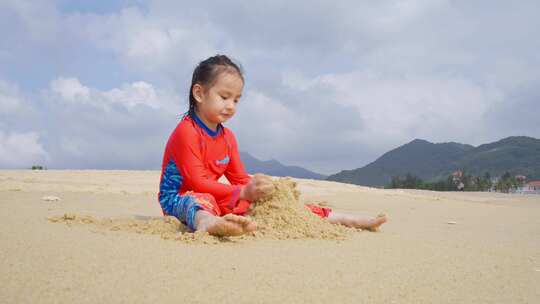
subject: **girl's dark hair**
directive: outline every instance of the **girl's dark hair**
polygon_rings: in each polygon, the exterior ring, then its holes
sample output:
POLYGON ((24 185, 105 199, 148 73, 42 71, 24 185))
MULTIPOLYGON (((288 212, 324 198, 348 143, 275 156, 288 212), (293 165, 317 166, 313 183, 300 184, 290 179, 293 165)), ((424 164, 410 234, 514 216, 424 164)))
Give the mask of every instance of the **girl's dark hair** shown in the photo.
POLYGON ((189 91, 189 109, 187 113, 190 117, 194 116, 197 104, 197 102, 193 95, 193 86, 197 84, 208 87, 216 81, 218 75, 225 72, 234 72, 238 74, 240 78, 244 81, 243 74, 240 64, 233 62, 230 58, 225 55, 220 55, 218 54, 200 62, 193 72, 192 81, 189 91))

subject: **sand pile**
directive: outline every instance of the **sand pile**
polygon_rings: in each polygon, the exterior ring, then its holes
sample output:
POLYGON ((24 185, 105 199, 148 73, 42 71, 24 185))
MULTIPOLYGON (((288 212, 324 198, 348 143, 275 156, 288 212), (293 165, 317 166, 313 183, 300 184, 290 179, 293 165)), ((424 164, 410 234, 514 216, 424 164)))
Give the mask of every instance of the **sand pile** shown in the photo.
POLYGON ((170 216, 146 219, 112 219, 108 218, 102 219, 97 219, 91 216, 71 214, 65 214, 61 216, 48 217, 49 221, 57 223, 57 222, 64 223, 69 226, 80 225, 86 224, 95 226, 102 231, 121 231, 141 234, 160 235, 161 239, 181 241, 188 243, 203 243, 210 244, 219 242, 220 239, 211 236, 205 232, 190 233, 186 226, 181 223, 177 218, 170 216))
POLYGON ((255 239, 259 238, 272 239, 299 239, 303 238, 324 239, 342 239, 353 229, 331 224, 326 220, 320 218, 307 209, 299 200, 300 193, 296 188, 296 182, 288 178, 281 178, 274 181, 275 190, 271 197, 253 204, 247 216, 257 222, 258 228, 255 232, 240 237, 228 238, 220 238, 211 236, 205 232, 192 233, 176 218, 170 216, 146 219, 114 219, 108 218, 98 219, 91 216, 71 214, 65 214, 61 216, 49 217, 48 221, 64 223, 69 226, 85 224, 95 226, 102 231, 122 231, 142 234, 159 235, 164 239, 181 241, 189 243, 215 243, 227 241, 234 239, 255 239))
POLYGON ((276 239, 294 239, 305 238, 328 239, 343 239, 347 233, 354 230, 341 226, 332 224, 327 221, 315 215, 301 203, 299 201, 300 192, 296 188, 296 182, 288 178, 281 178, 274 181, 275 190, 271 197, 253 204, 247 215, 257 222, 259 228, 254 233, 255 237, 260 237, 276 239))

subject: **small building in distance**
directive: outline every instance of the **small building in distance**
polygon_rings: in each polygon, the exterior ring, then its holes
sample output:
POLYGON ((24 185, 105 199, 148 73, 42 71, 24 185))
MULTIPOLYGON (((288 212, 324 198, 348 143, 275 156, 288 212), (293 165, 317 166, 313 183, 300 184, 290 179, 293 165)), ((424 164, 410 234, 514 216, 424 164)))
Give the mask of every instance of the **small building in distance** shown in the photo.
POLYGON ((527 179, 526 176, 522 175, 516 175, 515 178, 517 182, 524 183, 526 180, 527 179))
POLYGON ((456 171, 452 172, 452 175, 454 179, 458 179, 462 177, 463 176, 463 172, 460 170, 454 170, 456 171))
POLYGON ((517 190, 516 192, 526 194, 540 194, 540 180, 532 180, 527 182, 524 185, 518 189, 517 190))

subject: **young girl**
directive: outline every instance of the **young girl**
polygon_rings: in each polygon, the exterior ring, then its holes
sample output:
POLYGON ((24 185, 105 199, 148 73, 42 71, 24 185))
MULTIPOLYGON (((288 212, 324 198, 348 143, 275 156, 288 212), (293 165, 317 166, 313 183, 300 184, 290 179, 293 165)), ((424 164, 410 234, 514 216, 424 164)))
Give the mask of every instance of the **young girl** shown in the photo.
MULTIPOLYGON (((248 210, 251 203, 272 194, 273 186, 270 177, 256 173, 252 178, 247 174, 240 158, 236 140, 232 131, 222 125, 234 115, 243 90, 244 80, 241 69, 226 56, 216 55, 199 63, 193 73, 189 99, 189 110, 172 133, 167 143, 163 159, 160 185, 159 200, 164 215, 174 216, 194 231, 206 231, 210 234, 220 236, 233 236, 240 235, 256 230, 256 223, 243 216, 248 210), (230 185, 217 182, 223 173, 229 181, 230 185)), ((369 219, 334 212, 330 209, 311 205, 305 205, 314 213, 332 223, 370 230, 376 229, 386 221, 385 216, 369 219)))

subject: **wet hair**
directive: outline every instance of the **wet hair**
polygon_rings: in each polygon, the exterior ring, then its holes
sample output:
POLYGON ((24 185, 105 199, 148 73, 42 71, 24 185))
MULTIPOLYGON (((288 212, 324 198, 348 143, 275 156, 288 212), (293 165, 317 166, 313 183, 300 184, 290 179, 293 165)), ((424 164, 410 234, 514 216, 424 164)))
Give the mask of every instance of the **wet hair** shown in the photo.
POLYGON ((220 55, 218 54, 200 62, 194 70, 191 85, 189 89, 189 109, 186 114, 192 118, 196 112, 197 102, 193 94, 193 85, 198 84, 207 88, 214 84, 218 76, 222 73, 237 73, 244 83, 243 72, 239 63, 238 64, 225 55, 220 55))

